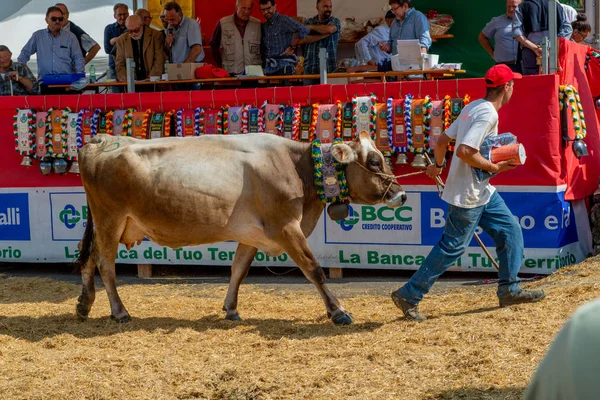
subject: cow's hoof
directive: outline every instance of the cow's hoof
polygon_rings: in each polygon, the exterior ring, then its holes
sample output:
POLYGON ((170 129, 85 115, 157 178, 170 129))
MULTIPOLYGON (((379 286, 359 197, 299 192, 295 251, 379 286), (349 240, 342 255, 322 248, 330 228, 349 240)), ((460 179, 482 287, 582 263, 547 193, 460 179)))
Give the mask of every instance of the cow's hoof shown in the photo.
POLYGON ((354 320, 354 319, 351 314, 345 311, 344 311, 336 315, 331 317, 332 321, 337 325, 351 325, 354 320))
POLYGON ((131 321, 131 318, 129 314, 125 314, 125 315, 119 317, 112 315, 111 314, 111 319, 112 319, 118 323, 127 323, 131 321))
POLYGON ((77 304, 76 309, 76 314, 79 320, 82 321, 82 322, 87 320, 88 319, 89 311, 86 307, 81 304, 77 304))
POLYGON ((241 321, 243 320, 237 312, 233 313, 229 314, 227 314, 225 318, 226 320, 235 321, 241 321))

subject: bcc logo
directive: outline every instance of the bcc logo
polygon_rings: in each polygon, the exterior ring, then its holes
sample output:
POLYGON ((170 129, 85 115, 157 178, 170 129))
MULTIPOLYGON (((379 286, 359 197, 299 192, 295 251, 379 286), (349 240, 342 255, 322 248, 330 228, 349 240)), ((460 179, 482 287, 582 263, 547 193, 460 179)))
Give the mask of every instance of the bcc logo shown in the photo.
POLYGON ((84 220, 83 225, 85 228, 87 219, 87 206, 83 206, 81 212, 77 211, 75 207, 71 204, 67 204, 64 208, 59 215, 60 222, 64 224, 67 229, 72 229, 76 226, 79 221, 84 220))
POLYGON ((372 206, 362 206, 360 212, 356 211, 352 206, 349 206, 349 215, 345 220, 336 221, 344 231, 351 231, 357 223, 362 220, 365 223, 375 223, 379 222, 390 223, 410 223, 413 219, 412 215, 413 209, 411 206, 404 206, 396 208, 392 208, 385 206, 377 208, 372 206))

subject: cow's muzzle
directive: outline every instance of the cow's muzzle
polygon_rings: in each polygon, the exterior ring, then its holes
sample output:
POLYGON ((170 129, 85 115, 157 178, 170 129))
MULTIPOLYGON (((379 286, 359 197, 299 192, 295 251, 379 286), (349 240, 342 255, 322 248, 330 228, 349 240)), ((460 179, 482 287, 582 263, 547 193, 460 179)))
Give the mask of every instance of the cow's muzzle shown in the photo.
POLYGON ((353 161, 366 171, 370 173, 378 176, 388 183, 387 187, 379 202, 384 203, 390 207, 397 207, 401 206, 406 202, 407 198, 405 191, 402 189, 394 193, 389 193, 394 184, 400 186, 396 179, 398 177, 393 175, 379 172, 374 172, 370 170, 361 164, 357 161, 353 161), (391 198, 387 197, 391 194, 391 198))

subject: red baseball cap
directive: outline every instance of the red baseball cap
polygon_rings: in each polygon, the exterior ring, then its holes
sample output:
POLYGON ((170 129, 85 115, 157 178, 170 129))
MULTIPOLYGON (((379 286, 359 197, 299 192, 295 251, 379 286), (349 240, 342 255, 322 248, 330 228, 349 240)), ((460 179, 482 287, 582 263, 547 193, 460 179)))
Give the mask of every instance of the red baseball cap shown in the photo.
POLYGON ((486 87, 498 87, 503 85, 515 79, 521 79, 522 75, 518 73, 513 72, 507 65, 503 64, 497 64, 488 70, 485 75, 486 87))

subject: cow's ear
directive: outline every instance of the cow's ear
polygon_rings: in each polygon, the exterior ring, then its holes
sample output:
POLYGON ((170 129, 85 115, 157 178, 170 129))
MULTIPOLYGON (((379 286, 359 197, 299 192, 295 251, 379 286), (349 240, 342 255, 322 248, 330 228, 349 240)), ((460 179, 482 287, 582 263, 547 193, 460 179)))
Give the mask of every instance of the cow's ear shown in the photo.
POLYGON ((346 144, 334 144, 331 148, 331 153, 335 159, 339 162, 343 164, 348 164, 356 160, 356 155, 354 151, 351 147, 346 144))

